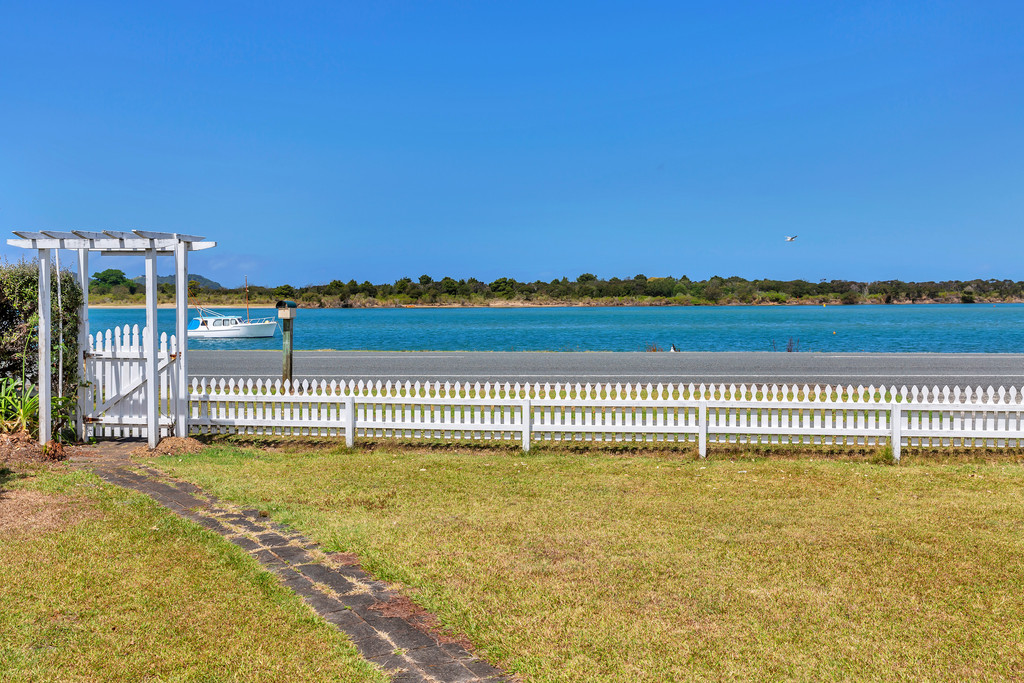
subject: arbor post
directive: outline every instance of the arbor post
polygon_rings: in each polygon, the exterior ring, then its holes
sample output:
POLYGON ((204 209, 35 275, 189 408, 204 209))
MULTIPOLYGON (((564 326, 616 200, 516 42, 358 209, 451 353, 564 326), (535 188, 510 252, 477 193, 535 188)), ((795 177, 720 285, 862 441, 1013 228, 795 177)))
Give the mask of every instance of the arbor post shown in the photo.
POLYGON ((51 440, 52 430, 51 397, 52 372, 51 363, 51 302, 50 298, 51 278, 50 261, 51 249, 38 249, 39 271, 38 304, 39 329, 38 334, 38 391, 39 443, 44 445, 51 440))
POLYGON ((89 335, 90 331, 88 310, 89 302, 89 281, 88 250, 81 249, 77 251, 78 263, 78 283, 82 291, 82 304, 79 310, 79 324, 77 364, 78 387, 77 391, 76 422, 76 432, 79 439, 85 440, 84 421, 83 417, 89 389, 85 382, 85 359, 89 349, 89 335))
POLYGON ((146 252, 146 327, 143 343, 145 354, 145 371, 147 386, 146 419, 149 449, 155 449, 160 440, 159 409, 159 389, 157 377, 158 358, 157 309, 157 251, 149 248, 146 252))
POLYGON ((175 435, 183 438, 189 436, 189 397, 187 356, 188 346, 187 330, 188 288, 188 244, 183 242, 178 242, 175 247, 175 283, 177 358, 175 359, 176 375, 173 380, 177 388, 177 405, 174 409, 175 417, 175 435))

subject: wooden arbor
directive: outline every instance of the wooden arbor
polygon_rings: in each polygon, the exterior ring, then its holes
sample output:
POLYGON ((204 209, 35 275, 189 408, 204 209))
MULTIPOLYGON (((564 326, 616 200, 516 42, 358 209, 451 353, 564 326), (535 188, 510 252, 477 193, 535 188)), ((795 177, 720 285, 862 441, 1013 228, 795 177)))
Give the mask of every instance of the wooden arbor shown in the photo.
MULTIPOLYGON (((145 375, 147 384, 146 421, 149 448, 155 448, 160 439, 158 407, 156 399, 157 355, 157 279, 156 258, 158 254, 173 254, 175 258, 176 312, 176 333, 178 344, 177 372, 174 377, 178 399, 175 409, 176 433, 184 437, 188 432, 187 318, 188 252, 215 247, 216 243, 201 237, 183 234, 134 230, 130 232, 112 231, 92 232, 75 230, 71 231, 14 232, 17 238, 7 240, 8 245, 37 250, 39 268, 39 439, 44 445, 52 436, 51 405, 52 366, 50 348, 51 312, 50 303, 51 251, 58 249, 77 250, 79 283, 83 291, 83 302, 80 319, 78 364, 79 376, 84 376, 85 360, 89 336, 88 307, 89 278, 88 257, 90 251, 97 251, 104 255, 137 255, 145 257, 146 290, 145 375)), ((78 429, 82 434, 83 393, 79 390, 78 429)))

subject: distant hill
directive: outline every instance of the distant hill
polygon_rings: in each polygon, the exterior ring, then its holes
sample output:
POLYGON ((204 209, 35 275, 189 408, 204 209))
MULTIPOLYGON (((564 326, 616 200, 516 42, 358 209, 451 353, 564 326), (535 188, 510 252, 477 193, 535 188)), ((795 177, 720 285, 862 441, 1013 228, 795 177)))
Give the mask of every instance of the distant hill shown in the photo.
MULTIPOLYGON (((197 274, 189 274, 189 280, 198 282, 203 289, 218 290, 225 289, 220 284, 216 282, 197 274)), ((157 280, 158 284, 174 284, 176 278, 172 275, 162 276, 158 276, 157 280)), ((134 277, 132 281, 141 285, 145 285, 146 278, 143 274, 142 276, 134 277)))

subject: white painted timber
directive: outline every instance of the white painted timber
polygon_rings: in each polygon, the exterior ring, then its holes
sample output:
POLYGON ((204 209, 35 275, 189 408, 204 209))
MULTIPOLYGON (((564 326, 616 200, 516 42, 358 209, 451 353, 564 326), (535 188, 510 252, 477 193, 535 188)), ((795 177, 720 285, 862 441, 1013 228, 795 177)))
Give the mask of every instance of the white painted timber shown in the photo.
POLYGON ((89 298, 89 277, 88 250, 79 250, 77 254, 78 258, 78 268, 77 279, 82 292, 82 304, 79 309, 79 324, 77 364, 77 375, 79 379, 79 386, 77 391, 76 426, 76 433, 84 436, 83 406, 87 395, 85 381, 85 355, 88 351, 89 345, 89 318, 88 314, 89 298))
POLYGON ((195 235, 137 230, 121 231, 14 231, 16 239, 7 239, 8 245, 37 250, 40 264, 39 306, 40 316, 39 382, 40 400, 39 417, 41 442, 49 440, 51 433, 50 383, 53 379, 50 361, 49 250, 73 249, 78 251, 79 280, 85 300, 79 332, 80 355, 77 361, 84 386, 79 388, 76 424, 80 436, 97 435, 96 424, 135 425, 137 415, 145 414, 145 429, 115 430, 117 435, 101 427, 98 435, 137 436, 145 432, 152 448, 156 445, 166 424, 174 424, 179 435, 188 434, 187 335, 185 329, 187 313, 187 252, 215 247, 216 243, 195 235), (117 349, 112 351, 109 330, 105 345, 101 339, 86 352, 86 339, 90 340, 88 320, 88 251, 97 251, 104 255, 142 255, 146 257, 147 326, 144 340, 137 339, 137 327, 122 349, 119 329, 117 349), (172 375, 160 374, 167 366, 157 360, 156 291, 156 254, 171 254, 175 256, 177 338, 172 337, 170 358, 180 360, 172 375), (139 358, 145 358, 145 367, 140 369, 129 364, 139 358), (161 411, 169 411, 174 419, 160 418, 161 411), (130 415, 115 422, 116 415, 130 415), (181 339, 181 349, 177 348, 176 339, 181 339))
POLYGON ((50 249, 38 249, 39 278, 38 291, 38 314, 39 320, 38 343, 38 389, 39 407, 38 411, 39 433, 39 443, 45 445, 51 438, 52 426, 51 417, 51 383, 52 379, 51 356, 51 305, 50 296, 51 282, 50 249))
POLYGON ((509 384, 336 381, 282 383, 279 379, 195 379, 189 392, 191 423, 195 432, 343 436, 350 445, 356 436, 415 439, 519 441, 527 451, 532 443, 560 441, 694 443, 703 457, 713 443, 879 446, 892 442, 894 457, 899 457, 900 445, 1019 446, 1024 439, 1024 393, 1015 388, 959 391, 946 388, 838 387, 652 384, 509 384))
MULTIPOLYGON (((703 457, 712 443, 872 446, 892 445, 894 458, 900 458, 900 446, 1020 447, 1024 439, 1024 392, 1014 388, 953 390, 935 387, 821 387, 764 385, 620 384, 380 382, 296 381, 244 378, 194 378, 186 389, 189 418, 194 433, 237 433, 344 437, 351 446, 356 437, 519 442, 526 451, 534 444, 561 441, 695 444, 703 457)), ((134 399, 149 382, 141 370, 149 357, 139 345, 139 330, 125 327, 91 339, 87 367, 94 413, 86 422, 106 435, 140 435, 146 414, 134 399)), ((177 421, 176 340, 163 335, 160 346, 160 429, 172 429, 177 421)))
POLYGON ((159 420, 159 399, 157 381, 157 289, 158 282, 157 269, 157 251, 151 250, 146 253, 146 327, 144 333, 144 345, 146 368, 145 373, 147 385, 146 394, 147 435, 149 448, 154 450, 160 441, 159 420))
MULTIPOLYGON (((149 336, 148 330, 125 326, 94 335, 90 335, 86 346, 83 397, 80 406, 84 427, 83 437, 149 437, 151 431, 149 410, 150 384, 147 376, 148 356, 144 342, 149 336)), ((165 333, 160 335, 155 356, 157 361, 156 371, 157 379, 154 403, 157 407, 158 434, 183 433, 176 428, 177 378, 176 366, 179 358, 175 336, 168 337, 165 333)))
MULTIPOLYGON (((127 254, 139 254, 150 249, 155 249, 162 254, 171 254, 180 242, 174 238, 151 240, 132 235, 133 239, 116 239, 106 236, 102 239, 81 239, 77 238, 57 239, 42 233, 31 233, 15 232, 21 239, 8 239, 7 244, 11 246, 32 249, 84 249, 112 255, 127 254)), ((197 251, 215 247, 217 242, 209 241, 201 242, 185 242, 189 251, 197 251)))
POLYGON ((184 242, 177 244, 175 257, 176 333, 175 337, 178 345, 177 352, 178 361, 175 382, 177 404, 175 408, 177 432, 178 436, 187 436, 189 431, 188 422, 188 364, 187 360, 188 342, 187 328, 188 324, 188 249, 184 242))

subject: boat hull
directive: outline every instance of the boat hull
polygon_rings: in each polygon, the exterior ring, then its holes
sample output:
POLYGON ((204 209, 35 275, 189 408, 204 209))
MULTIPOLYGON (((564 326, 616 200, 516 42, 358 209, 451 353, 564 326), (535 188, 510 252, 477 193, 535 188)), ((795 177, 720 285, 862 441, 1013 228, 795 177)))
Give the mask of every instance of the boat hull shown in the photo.
POLYGON ((277 323, 273 321, 244 323, 227 326, 221 326, 188 330, 188 339, 229 338, 262 338, 273 337, 277 328, 277 323))

